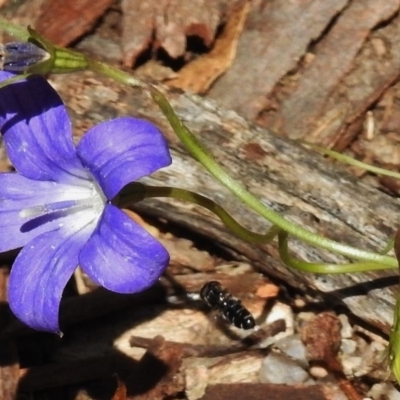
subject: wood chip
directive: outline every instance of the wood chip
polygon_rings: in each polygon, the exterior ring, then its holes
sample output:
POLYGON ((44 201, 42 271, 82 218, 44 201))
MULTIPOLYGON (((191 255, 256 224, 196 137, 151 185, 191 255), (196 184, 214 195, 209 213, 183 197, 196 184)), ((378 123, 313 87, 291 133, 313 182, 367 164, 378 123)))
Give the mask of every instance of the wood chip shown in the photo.
POLYGON ((246 17, 250 8, 250 2, 247 0, 242 0, 232 12, 222 33, 215 43, 211 52, 196 59, 183 67, 176 78, 167 81, 167 85, 200 94, 207 92, 213 82, 229 68, 235 58, 237 43, 243 28, 246 17))
POLYGON ((47 0, 42 4, 41 13, 35 25, 38 32, 57 45, 66 46, 77 39, 94 27, 98 19, 113 2, 113 0, 98 0, 94 1, 88 0, 47 0))
POLYGON ((144 50, 162 48, 170 57, 175 58, 183 56, 186 51, 186 38, 191 35, 199 37, 208 48, 212 43, 218 26, 221 22, 225 2, 221 0, 194 0, 186 3, 180 0, 122 0, 122 6, 123 15, 122 30, 123 63, 127 66, 132 66, 138 57, 144 50))

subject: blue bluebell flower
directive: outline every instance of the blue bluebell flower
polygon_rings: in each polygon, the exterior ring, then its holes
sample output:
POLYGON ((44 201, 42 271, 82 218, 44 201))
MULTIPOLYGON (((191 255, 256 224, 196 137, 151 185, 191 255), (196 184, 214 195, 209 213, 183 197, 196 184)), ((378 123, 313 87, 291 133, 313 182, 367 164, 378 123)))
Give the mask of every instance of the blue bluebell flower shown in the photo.
MULTIPOLYGON (((0 253, 22 247, 11 269, 8 292, 10 307, 18 318, 34 329, 59 332, 58 312, 63 289, 78 265, 96 283, 117 293, 132 293, 142 291, 156 282, 168 264, 169 256, 165 248, 145 230, 110 202, 125 185, 170 164, 171 158, 165 138, 154 125, 141 119, 122 117, 99 124, 88 131, 76 147, 72 139, 71 121, 59 96, 46 80, 40 77, 33 77, 0 89, 0 128, 7 153, 16 171, 0 174, 0 253)), ((0 72, 0 82, 12 76, 9 72, 0 72)))

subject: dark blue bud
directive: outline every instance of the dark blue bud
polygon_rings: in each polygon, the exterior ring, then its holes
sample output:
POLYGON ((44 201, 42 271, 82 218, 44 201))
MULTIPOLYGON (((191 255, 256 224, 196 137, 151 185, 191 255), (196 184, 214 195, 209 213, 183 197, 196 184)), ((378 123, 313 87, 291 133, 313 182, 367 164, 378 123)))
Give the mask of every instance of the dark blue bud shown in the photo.
POLYGON ((33 43, 29 42, 11 42, 4 45, 0 44, 0 69, 11 72, 25 72, 27 68, 33 65, 36 65, 50 58, 50 54, 33 43))

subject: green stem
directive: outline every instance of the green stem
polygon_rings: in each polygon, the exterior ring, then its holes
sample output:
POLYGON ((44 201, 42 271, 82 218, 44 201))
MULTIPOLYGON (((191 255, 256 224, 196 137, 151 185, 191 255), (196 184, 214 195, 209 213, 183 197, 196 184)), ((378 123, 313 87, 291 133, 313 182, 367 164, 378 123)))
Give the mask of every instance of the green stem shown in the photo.
POLYGON ((278 242, 279 254, 282 261, 288 266, 295 269, 306 272, 315 273, 333 274, 354 273, 387 269, 385 265, 369 262, 360 262, 339 264, 317 263, 312 263, 301 260, 298 260, 290 256, 288 246, 288 234, 281 230, 278 235, 278 242))
POLYGON ((400 173, 371 165, 360 161, 353 158, 344 154, 339 153, 335 151, 322 147, 306 141, 300 140, 299 143, 307 147, 309 147, 324 155, 327 155, 343 163, 350 165, 378 174, 395 178, 400 180, 400 173))
POLYGON ((119 82, 133 87, 137 87, 144 88, 149 87, 149 85, 127 73, 109 65, 89 58, 87 58, 88 65, 88 69, 101 75, 107 76, 119 82))
POLYGON ((213 158, 205 148, 201 145, 190 131, 180 120, 165 97, 160 91, 153 87, 152 92, 153 98, 159 106, 168 120, 173 129, 176 133, 191 155, 201 163, 212 175, 232 192, 237 197, 251 209, 281 229, 299 238, 312 245, 355 259, 363 260, 381 264, 389 268, 397 268, 397 262, 394 258, 366 251, 336 242, 332 240, 318 236, 297 224, 290 222, 283 217, 269 209, 258 199, 250 193, 239 183, 230 177, 226 172, 213 158))
POLYGON ((227 228, 231 230, 237 237, 249 242, 259 244, 264 244, 272 240, 278 234, 279 228, 271 227, 266 234, 258 234, 247 229, 241 225, 227 213, 225 209, 210 199, 191 191, 183 189, 168 187, 157 187, 145 185, 138 183, 134 183, 123 189, 118 200, 119 207, 126 207, 133 203, 145 198, 158 197, 166 197, 173 198, 177 200, 186 201, 202 206, 218 216, 227 228))
POLYGON ((0 16, 0 29, 4 31, 22 41, 26 41, 30 38, 30 34, 26 28, 23 28, 15 25, 11 23, 4 18, 0 16))

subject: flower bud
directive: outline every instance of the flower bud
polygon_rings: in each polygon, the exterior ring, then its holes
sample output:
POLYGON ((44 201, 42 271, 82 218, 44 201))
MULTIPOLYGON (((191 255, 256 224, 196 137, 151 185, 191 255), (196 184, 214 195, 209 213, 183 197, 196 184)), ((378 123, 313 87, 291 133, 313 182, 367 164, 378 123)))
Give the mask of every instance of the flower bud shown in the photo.
POLYGON ((83 54, 67 49, 56 46, 41 36, 31 28, 27 27, 30 35, 27 42, 11 42, 4 45, 0 44, 0 69, 7 71, 16 73, 45 75, 51 73, 67 73, 82 70, 87 68, 88 64, 87 58, 83 54))
POLYGON ((29 42, 11 42, 4 45, 0 44, 0 69, 11 72, 19 73, 24 72, 32 66, 44 62, 51 56, 44 50, 33 43, 29 42))

